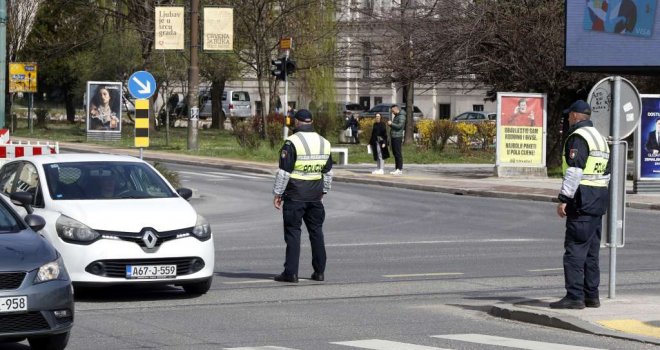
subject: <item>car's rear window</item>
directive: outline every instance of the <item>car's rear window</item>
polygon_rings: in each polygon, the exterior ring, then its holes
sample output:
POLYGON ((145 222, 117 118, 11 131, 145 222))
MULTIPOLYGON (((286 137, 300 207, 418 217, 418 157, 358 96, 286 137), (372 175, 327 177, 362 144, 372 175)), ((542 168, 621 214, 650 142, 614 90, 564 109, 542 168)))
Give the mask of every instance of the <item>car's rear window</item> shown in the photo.
POLYGON ((47 184, 52 200, 76 200, 123 199, 132 198, 136 199, 176 197, 176 195, 162 178, 150 167, 144 163, 130 162, 79 162, 44 164, 47 184))
POLYGON ((232 100, 235 101, 250 101, 249 93, 244 91, 240 91, 236 92, 233 92, 232 96, 232 100))

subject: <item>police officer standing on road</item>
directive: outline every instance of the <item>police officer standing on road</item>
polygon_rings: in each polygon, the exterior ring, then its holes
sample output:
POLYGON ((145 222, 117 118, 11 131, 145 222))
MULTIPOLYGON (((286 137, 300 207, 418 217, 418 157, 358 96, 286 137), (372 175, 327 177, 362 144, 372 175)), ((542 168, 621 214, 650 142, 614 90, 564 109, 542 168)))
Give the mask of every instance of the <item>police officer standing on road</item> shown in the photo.
POLYGON ((274 277, 274 281, 297 283, 300 251, 301 225, 303 220, 308 231, 312 249, 312 264, 314 272, 311 276, 312 280, 323 281, 326 262, 326 253, 322 228, 325 217, 325 211, 321 198, 330 190, 332 179, 332 160, 330 154, 331 145, 327 140, 314 131, 312 124, 312 115, 308 110, 300 109, 294 115, 296 132, 286 140, 280 152, 279 169, 276 176, 273 189, 274 199, 274 208, 283 210, 284 232, 284 237, 286 244, 286 259, 284 265, 284 270, 281 274, 274 277))
POLYGON ((609 148, 605 139, 594 127, 590 119, 591 109, 585 101, 577 100, 563 113, 568 114, 569 129, 563 152, 563 171, 564 175, 556 213, 562 218, 566 217, 565 250, 563 261, 565 280, 566 296, 560 300, 550 304, 550 308, 563 309, 582 309, 586 306, 596 308, 600 306, 598 286, 600 282, 599 256, 602 222, 602 215, 607 211, 609 195, 608 186, 610 177, 609 148))

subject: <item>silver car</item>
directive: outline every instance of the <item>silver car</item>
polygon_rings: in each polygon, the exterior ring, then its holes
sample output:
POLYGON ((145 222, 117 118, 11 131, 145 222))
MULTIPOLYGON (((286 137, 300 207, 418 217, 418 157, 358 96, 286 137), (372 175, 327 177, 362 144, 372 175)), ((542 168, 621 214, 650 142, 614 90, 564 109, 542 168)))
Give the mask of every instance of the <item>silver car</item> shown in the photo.
POLYGON ((497 114, 493 113, 478 111, 471 111, 469 112, 465 112, 460 114, 451 120, 455 122, 480 123, 487 122, 492 123, 496 123, 497 118, 497 114))
MULTIPOLYGON (((0 349, 3 343, 22 341, 27 338, 32 349, 44 349, 55 350, 64 349, 67 345, 74 318, 74 308, 73 291, 70 279, 59 254, 47 240, 35 232, 41 230, 45 225, 44 219, 35 215, 27 215, 24 220, 2 199, 0 201, 0 349)), ((22 192, 11 198, 13 202, 32 201, 32 193, 22 192)))

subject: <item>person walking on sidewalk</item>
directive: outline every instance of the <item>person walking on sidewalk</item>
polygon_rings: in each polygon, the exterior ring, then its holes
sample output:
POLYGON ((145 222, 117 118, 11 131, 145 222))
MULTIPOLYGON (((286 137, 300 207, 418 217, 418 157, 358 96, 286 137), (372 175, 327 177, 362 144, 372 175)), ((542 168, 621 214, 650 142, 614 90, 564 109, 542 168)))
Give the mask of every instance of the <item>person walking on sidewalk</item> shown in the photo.
POLYGON ((326 253, 322 228, 325 217, 325 212, 322 198, 330 190, 332 179, 332 159, 330 153, 331 146, 330 142, 314 131, 312 124, 312 115, 307 109, 300 109, 294 115, 296 132, 287 138, 280 152, 279 169, 276 175, 273 191, 274 196, 273 203, 275 208, 283 211, 284 231, 284 239, 286 243, 286 255, 283 273, 274 277, 274 281, 297 283, 300 251, 301 227, 303 220, 308 231, 312 249, 312 264, 314 272, 311 276, 312 280, 323 281, 326 262, 326 253))
POLYGON ((351 131, 351 135, 353 139, 355 144, 359 144, 359 137, 358 139, 359 133, 359 121, 354 114, 351 114, 348 121, 348 127, 351 131))
POLYGON ((402 145, 406 122, 406 116, 405 111, 400 109, 398 105, 394 104, 391 108, 392 118, 388 123, 390 127, 391 144, 392 150, 395 160, 395 170, 389 173, 393 175, 402 175, 403 162, 402 151, 402 145))
POLYGON ((550 304, 550 308, 563 309, 582 309, 586 306, 597 308, 600 304, 598 287, 600 282, 599 257, 602 223, 602 218, 608 207, 609 193, 608 186, 610 177, 609 148, 605 138, 594 127, 590 119, 591 109, 585 101, 577 100, 564 113, 568 114, 569 129, 563 152, 563 171, 564 175, 556 213, 562 218, 566 217, 566 228, 564 245, 565 251, 563 258, 566 294, 561 300, 550 304))
POLYGON ((375 116, 370 142, 369 143, 372 150, 373 157, 377 164, 376 170, 372 171, 372 174, 380 175, 384 175, 384 160, 390 157, 387 145, 388 141, 386 126, 382 119, 381 115, 378 112, 375 116))

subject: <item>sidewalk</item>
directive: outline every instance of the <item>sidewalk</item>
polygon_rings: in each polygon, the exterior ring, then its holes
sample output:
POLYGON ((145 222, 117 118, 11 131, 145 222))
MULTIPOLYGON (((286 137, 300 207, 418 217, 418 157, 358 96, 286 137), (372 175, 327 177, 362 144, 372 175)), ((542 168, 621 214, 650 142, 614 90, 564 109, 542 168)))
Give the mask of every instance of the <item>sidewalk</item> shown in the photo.
MULTIPOLYGON (((477 164, 405 165, 403 176, 381 175, 372 175, 373 164, 359 164, 334 167, 334 180, 340 182, 357 183, 463 195, 554 202, 561 184, 561 179, 553 178, 500 178, 493 176, 493 164, 477 164)), ((582 310, 551 310, 547 304, 559 298, 535 300, 528 299, 495 304, 490 311, 491 315, 514 320, 542 325, 660 345, 660 296, 650 295, 626 295, 613 300, 601 298, 602 307, 596 309, 590 308, 582 310)), ((158 151, 144 150, 143 155, 144 160, 204 166, 266 174, 275 174, 278 165, 254 162, 178 154, 158 151)), ((60 143, 60 148, 69 152, 98 152, 139 156, 139 151, 135 149, 115 149, 101 145, 78 143, 60 143)), ((632 182, 628 181, 627 185, 628 193, 626 198, 628 207, 641 209, 660 210, 660 194, 631 194, 632 182)))

